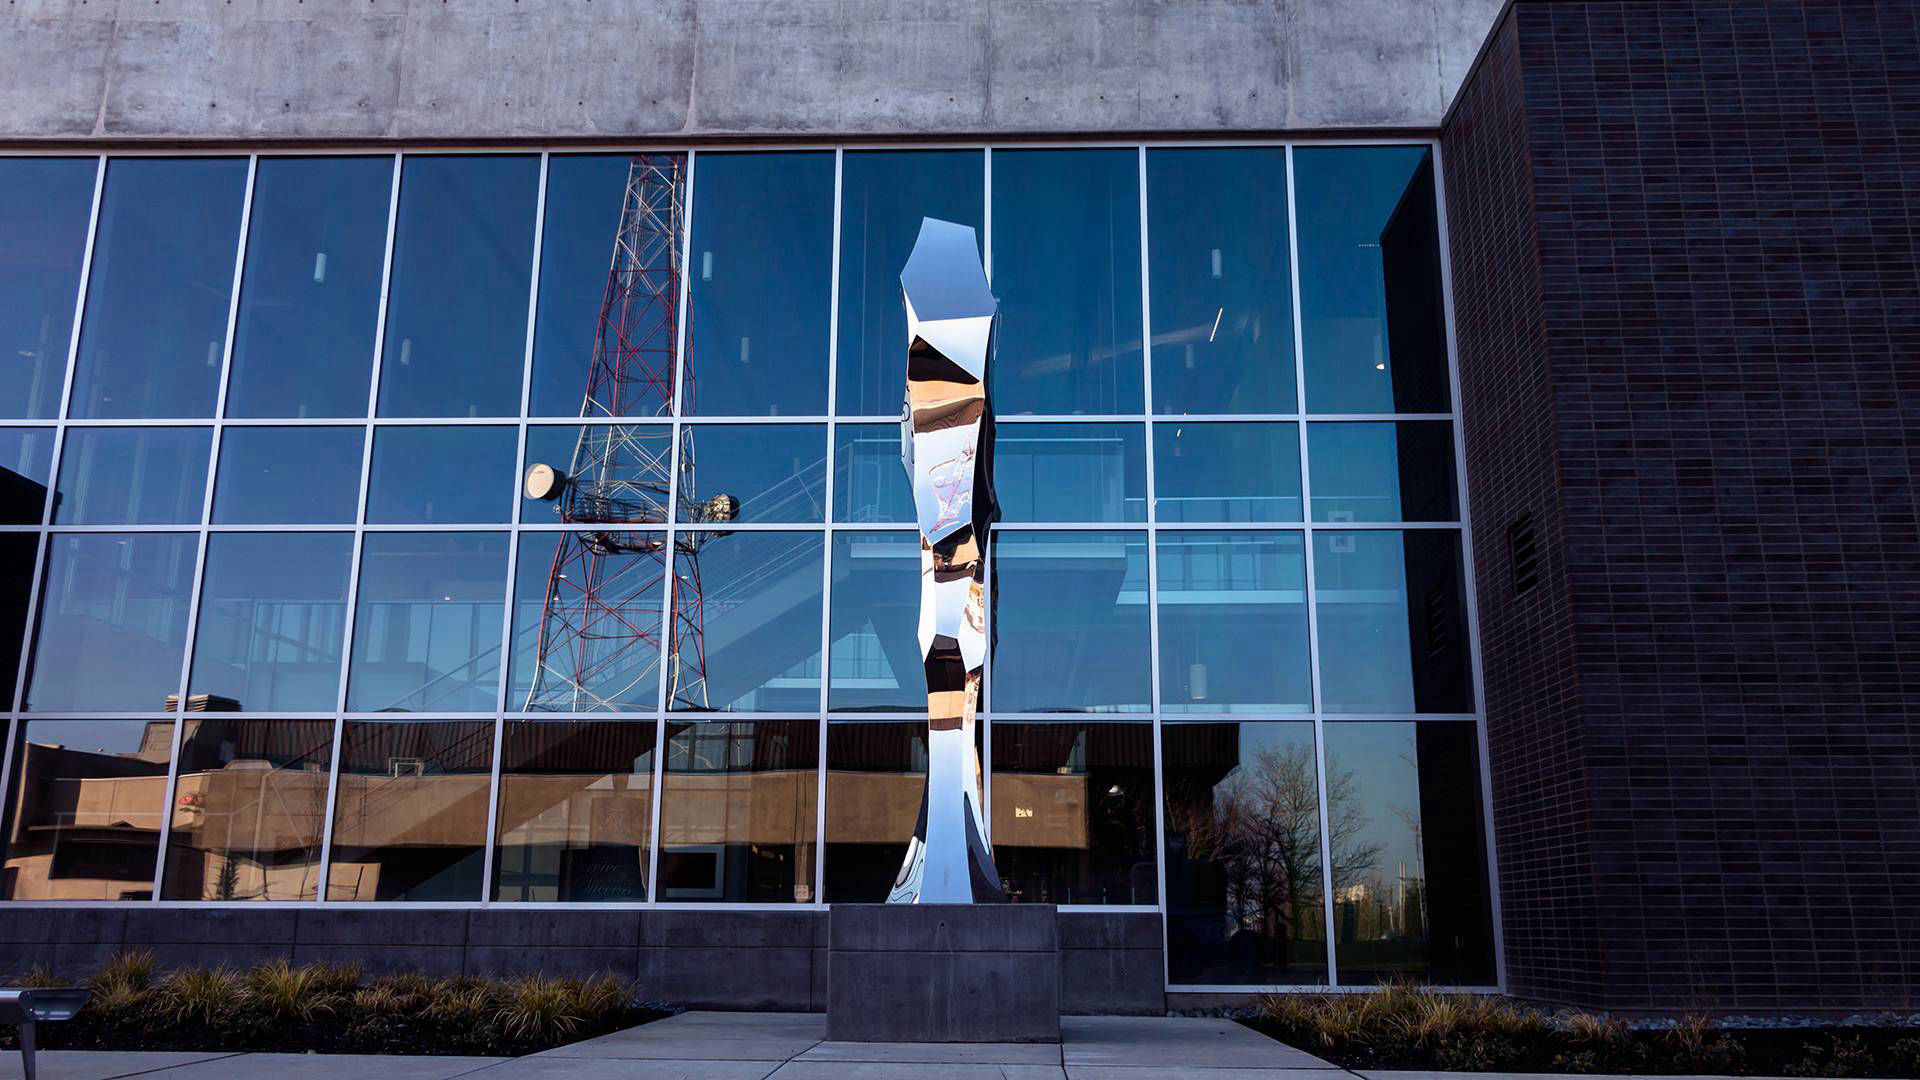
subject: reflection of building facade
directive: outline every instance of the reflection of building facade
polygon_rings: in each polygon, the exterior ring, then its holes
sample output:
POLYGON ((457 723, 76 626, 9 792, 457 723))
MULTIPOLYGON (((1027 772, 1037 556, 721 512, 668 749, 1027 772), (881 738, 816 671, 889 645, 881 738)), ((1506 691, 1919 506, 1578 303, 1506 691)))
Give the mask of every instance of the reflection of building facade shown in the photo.
POLYGON ((928 762, 913 496, 900 467, 901 270, 924 217, 971 228, 998 312, 989 382, 995 440, 981 451, 1000 514, 984 527, 989 638, 979 715, 984 821, 1007 896, 1062 908, 1063 971, 1083 1007, 1162 1008, 1166 993, 1365 985, 1400 976, 1600 1007, 1876 1007, 1912 980, 1912 899, 1887 892, 1912 850, 1906 586, 1915 562, 1905 370, 1911 261, 1893 248, 1913 210, 1885 193, 1911 134, 1909 4, 1742 0, 1628 13, 1584 0, 1442 0, 1414 27, 1389 5, 1208 9, 1129 2, 1023 13, 970 0, 877 41, 838 7, 815 18, 698 0, 700 34, 642 13, 636 37, 668 44, 619 91, 560 87, 613 17, 595 10, 198 13, 190 36, 233 64, 182 63, 171 12, 0 15, 0 138, 0 620, 0 731, 0 953, 30 961, 140 938, 182 954, 214 931, 250 948, 461 969, 523 962, 620 967, 687 1001, 811 1008, 823 906, 884 899, 914 827, 928 762), (352 90, 256 60, 261 39, 343 59, 352 90), (537 41, 553 63, 502 66, 490 41, 537 41), (25 82, 49 54, 80 72, 58 87, 25 82), (500 106, 431 87, 497 84, 500 106))

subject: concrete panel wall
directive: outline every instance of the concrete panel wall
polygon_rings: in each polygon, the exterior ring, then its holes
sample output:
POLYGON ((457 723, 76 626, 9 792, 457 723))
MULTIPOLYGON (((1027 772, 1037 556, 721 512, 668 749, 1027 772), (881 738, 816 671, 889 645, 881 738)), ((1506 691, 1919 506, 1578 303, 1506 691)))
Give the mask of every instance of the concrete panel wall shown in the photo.
MULTIPOLYGON (((295 962, 360 963, 368 973, 589 975, 606 971, 636 981, 651 998, 690 1008, 824 1011, 828 992, 828 912, 820 910, 524 909, 505 907, 460 910, 326 906, 235 908, 179 908, 131 904, 115 907, 6 907, 0 914, 0 984, 43 963, 68 979, 86 976, 121 949, 148 949, 163 969, 187 965, 244 967, 280 957, 295 962)), ((1067 1014, 1165 1014, 1160 916, 1156 913, 1098 914, 1061 911, 1058 917, 1060 1009, 1067 1014)))
POLYGON ((1437 126, 1502 0, 618 0, 540 0, 19 0, 0 9, 0 140, 449 139, 584 138, 1262 131, 1437 126))

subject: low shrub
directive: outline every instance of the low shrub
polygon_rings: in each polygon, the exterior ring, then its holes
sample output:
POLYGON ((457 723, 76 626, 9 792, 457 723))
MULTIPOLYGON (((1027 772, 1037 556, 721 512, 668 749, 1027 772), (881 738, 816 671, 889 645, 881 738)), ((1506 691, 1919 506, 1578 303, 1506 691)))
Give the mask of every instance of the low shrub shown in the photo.
POLYGON ((1830 1031, 1725 1029, 1703 1016, 1685 1016, 1664 1028, 1636 1029, 1622 1020, 1583 1013, 1551 1015, 1494 997, 1446 993, 1415 985, 1394 982, 1373 993, 1333 995, 1282 994, 1262 996, 1252 1027, 1348 1068, 1518 1072, 1920 1077, 1920 1040, 1909 1031, 1876 1028, 1830 1031))
MULTIPOLYGON (((86 1008, 72 1020, 43 1027, 39 1041, 49 1049, 239 1050, 401 1054, 520 1055, 667 1016, 666 1008, 641 1002, 633 984, 609 975, 583 979, 534 975, 495 979, 466 976, 435 978, 411 973, 367 979, 359 967, 269 961, 244 972, 222 967, 182 967, 156 977, 153 954, 137 950, 118 953, 85 981, 94 993, 86 1008)), ((18 982, 33 985, 71 985, 42 967, 18 982)), ((0 1050, 18 1046, 11 1029, 0 1035, 0 1050)))

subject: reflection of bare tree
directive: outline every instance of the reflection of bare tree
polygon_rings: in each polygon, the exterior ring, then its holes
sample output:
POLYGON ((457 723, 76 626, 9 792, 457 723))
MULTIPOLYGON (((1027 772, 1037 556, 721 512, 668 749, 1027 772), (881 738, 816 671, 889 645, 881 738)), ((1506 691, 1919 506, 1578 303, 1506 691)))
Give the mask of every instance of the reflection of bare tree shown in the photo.
MULTIPOLYGON (((1188 858, 1213 863, 1223 874, 1227 913, 1235 923, 1277 943, 1313 936, 1321 921, 1321 884, 1319 802, 1312 747, 1308 743, 1258 749, 1206 798, 1168 799, 1172 828, 1186 832, 1188 858)), ((1361 837, 1368 821, 1357 805, 1359 793, 1352 771, 1330 770, 1327 790, 1335 887, 1374 868, 1382 847, 1361 837)))

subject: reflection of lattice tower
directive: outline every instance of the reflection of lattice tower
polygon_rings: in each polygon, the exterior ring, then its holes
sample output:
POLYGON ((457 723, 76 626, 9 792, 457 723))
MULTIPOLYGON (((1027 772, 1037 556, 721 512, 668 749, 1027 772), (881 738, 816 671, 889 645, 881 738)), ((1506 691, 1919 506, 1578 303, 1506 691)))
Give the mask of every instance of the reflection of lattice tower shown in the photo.
MULTIPOLYGON (((647 421, 671 416, 675 383, 686 172, 685 157, 668 155, 632 158, 581 411, 582 425, 555 509, 563 522, 609 527, 562 533, 548 580, 527 709, 570 711, 653 706, 660 655, 669 657, 669 699, 706 703, 705 666, 698 552, 704 534, 683 531, 669 553, 661 527, 668 521, 673 440, 667 425, 595 423, 612 417, 647 421), (662 635, 661 586, 677 572, 680 579, 666 633, 662 635)), ((693 485, 692 439, 682 438, 678 497, 684 522, 701 519, 693 485)), ((688 347, 682 407, 691 412, 694 382, 688 347)))

